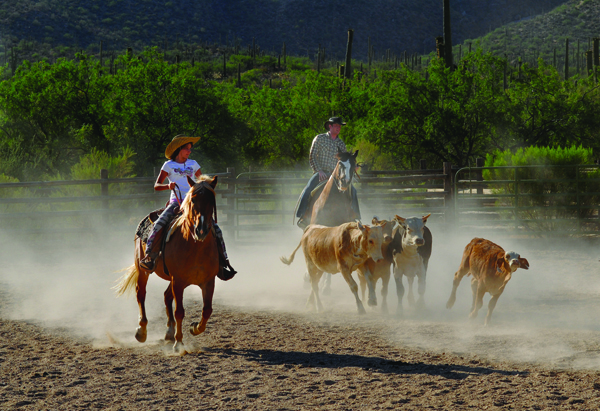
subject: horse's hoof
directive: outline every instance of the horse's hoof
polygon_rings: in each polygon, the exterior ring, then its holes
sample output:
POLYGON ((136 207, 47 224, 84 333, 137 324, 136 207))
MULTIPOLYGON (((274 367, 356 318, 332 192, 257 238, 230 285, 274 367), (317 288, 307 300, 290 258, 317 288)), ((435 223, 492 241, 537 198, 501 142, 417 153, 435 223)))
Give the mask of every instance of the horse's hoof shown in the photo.
POLYGON ((173 352, 176 354, 182 355, 187 353, 187 351, 186 351, 183 343, 178 341, 178 342, 175 343, 173 347, 173 352))
POLYGON ((190 333, 193 335, 198 335, 204 332, 206 328, 207 327, 201 328, 200 329, 201 324, 197 322, 192 322, 190 328, 190 333))
POLYGON ((369 299, 368 301, 368 305, 372 307, 377 306, 377 299, 369 299))
POLYGON ((138 342, 143 343, 146 341, 147 337, 147 331, 145 328, 139 327, 136 330, 135 337, 138 342))
POLYGON ((366 315, 366 311, 363 306, 359 306, 358 309, 358 314, 361 315, 366 315))

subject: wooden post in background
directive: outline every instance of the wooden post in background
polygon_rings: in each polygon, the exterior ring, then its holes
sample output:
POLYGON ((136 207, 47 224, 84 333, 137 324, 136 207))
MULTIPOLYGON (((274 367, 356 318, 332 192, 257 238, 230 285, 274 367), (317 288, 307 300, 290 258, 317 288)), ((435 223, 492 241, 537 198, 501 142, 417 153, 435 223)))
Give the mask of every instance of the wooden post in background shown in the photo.
MULTIPOLYGON (((480 168, 484 167, 484 159, 482 158, 476 158, 476 168, 480 168)), ((482 172, 484 170, 477 170, 476 173, 476 180, 479 181, 483 181, 483 177, 482 172)), ((477 194, 483 194, 483 187, 478 185, 477 188, 477 194)))
POLYGON ((452 173, 452 164, 449 162, 443 162, 443 174, 445 175, 444 182, 443 187, 444 185, 445 198, 444 202, 445 208, 445 221, 447 226, 450 226, 454 224, 454 205, 453 198, 452 173))
MULTIPOLYGON (((219 225, 227 229, 228 229, 228 237, 234 242, 237 238, 237 233, 236 229, 237 223, 237 215, 232 213, 232 214, 227 213, 227 211, 234 211, 236 206, 235 203, 235 198, 231 197, 226 197, 225 204, 219 207, 221 211, 225 211, 227 215, 227 221, 223 223, 220 221, 219 225)), ((234 195, 235 193, 235 183, 236 175, 234 167, 228 167, 227 170, 228 175, 225 181, 227 184, 227 189, 223 190, 218 190, 223 192, 223 194, 234 195)))
MULTIPOLYGON (((103 223, 108 223, 108 215, 109 203, 108 198, 102 200, 102 207, 103 211, 102 218, 103 223)), ((101 185, 101 196, 108 197, 108 183, 102 182, 101 185)), ((108 169, 101 169, 100 178, 102 180, 108 180, 108 169)))

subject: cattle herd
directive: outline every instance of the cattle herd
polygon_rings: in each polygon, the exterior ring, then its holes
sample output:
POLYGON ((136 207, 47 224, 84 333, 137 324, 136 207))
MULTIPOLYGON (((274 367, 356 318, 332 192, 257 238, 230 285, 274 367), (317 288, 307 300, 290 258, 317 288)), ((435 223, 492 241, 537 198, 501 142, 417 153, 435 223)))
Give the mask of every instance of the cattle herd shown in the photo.
MULTIPOLYGON (((428 262, 431 255, 433 239, 432 233, 426 225, 429 214, 422 217, 404 218, 396 215, 393 220, 380 220, 374 216, 371 225, 364 225, 357 221, 333 227, 312 224, 306 227, 299 244, 289 257, 281 257, 282 262, 289 265, 293 262, 296 251, 302 246, 311 286, 311 292, 306 305, 318 312, 323 309, 319 296, 319 282, 324 273, 341 273, 355 297, 359 314, 366 313, 358 293, 358 286, 352 277, 351 273, 357 270, 363 301, 368 288, 368 306, 377 306, 375 287, 378 280, 382 281, 381 298, 381 310, 388 314, 387 297, 391 266, 394 274, 398 299, 397 315, 402 313, 402 301, 405 291, 402 277, 406 275, 408 286, 408 304, 423 309, 428 262), (413 284, 416 276, 418 281, 418 300, 414 299, 413 284)), ((529 262, 513 251, 507 252, 497 244, 482 238, 474 238, 465 248, 460 265, 454 276, 452 291, 446 306, 449 310, 455 304, 457 287, 465 275, 472 275, 471 285, 473 297, 470 318, 474 319, 482 306, 485 293, 491 294, 485 325, 488 325, 497 301, 514 272, 519 268, 529 269, 529 262)))

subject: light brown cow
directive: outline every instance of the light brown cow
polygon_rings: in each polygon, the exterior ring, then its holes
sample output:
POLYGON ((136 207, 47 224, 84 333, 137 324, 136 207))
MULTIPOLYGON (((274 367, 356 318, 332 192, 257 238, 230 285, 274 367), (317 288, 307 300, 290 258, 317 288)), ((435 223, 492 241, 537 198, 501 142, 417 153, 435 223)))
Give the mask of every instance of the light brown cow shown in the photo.
POLYGON ((371 258, 357 268, 359 282, 361 290, 361 295, 364 302, 366 288, 368 287, 369 291, 368 306, 377 306, 377 298, 375 292, 375 286, 378 280, 382 279, 382 287, 381 292, 382 300, 381 309, 384 314, 388 314, 387 302, 388 286, 390 278, 390 268, 393 261, 393 250, 390 246, 392 239, 392 235, 393 229, 396 223, 394 221, 380 220, 376 216, 372 220, 373 225, 382 227, 383 241, 381 250, 383 258, 376 262, 371 258))
POLYGON ((283 263, 289 265, 293 262, 296 251, 302 246, 311 283, 311 293, 306 306, 312 305, 317 312, 323 309, 318 293, 318 283, 324 271, 333 274, 341 272, 355 297, 359 314, 364 314, 365 310, 361 301, 358 296, 358 287, 351 275, 354 270, 369 258, 379 262, 383 257, 381 252, 382 238, 382 228, 378 226, 371 227, 367 225, 363 225, 359 222, 353 222, 334 227, 327 227, 319 225, 307 225, 299 244, 289 257, 280 257, 283 263))
POLYGON ((498 245, 488 240, 480 238, 474 238, 465 248, 459 270, 455 273, 451 295, 446 306, 449 310, 454 305, 456 298, 456 290, 464 275, 472 275, 471 285, 473 296, 472 308, 469 317, 474 320, 483 304, 483 296, 487 291, 492 295, 488 307, 488 311, 485 321, 485 325, 489 324, 492 313, 499 298, 512 275, 518 268, 529 269, 528 261, 515 252, 506 252, 498 245))

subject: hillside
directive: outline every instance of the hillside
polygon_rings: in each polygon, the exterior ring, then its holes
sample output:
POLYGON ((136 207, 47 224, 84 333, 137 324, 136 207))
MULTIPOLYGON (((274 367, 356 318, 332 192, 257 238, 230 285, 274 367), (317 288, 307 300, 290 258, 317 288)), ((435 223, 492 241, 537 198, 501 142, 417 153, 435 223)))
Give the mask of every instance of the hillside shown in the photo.
POLYGON ((531 62, 541 56, 548 62, 553 63, 556 49, 556 62, 560 71, 564 69, 565 39, 569 39, 570 65, 575 69, 577 62, 572 54, 577 52, 577 42, 579 41, 580 58, 587 49, 588 51, 591 39, 600 36, 600 0, 571 0, 547 13, 525 20, 508 24, 474 41, 474 47, 480 47, 497 55, 506 54, 513 63, 520 57, 527 62, 531 62))
MULTIPOLYGON (((402 51, 428 53, 434 49, 434 37, 442 34, 442 0, 207 0, 200 2, 177 0, 164 2, 153 0, 6 0, 0 3, 0 42, 4 47, 0 52, 0 58, 4 57, 4 50, 14 47, 21 57, 33 57, 69 55, 81 49, 96 52, 101 40, 105 42, 105 49, 122 50, 128 46, 138 50, 151 45, 172 47, 176 43, 237 43, 243 46, 251 43, 254 37, 262 50, 279 51, 284 41, 290 54, 313 55, 319 46, 325 47, 330 57, 341 57, 344 53, 348 27, 355 30, 354 57, 365 59, 369 37, 377 52, 383 54, 386 48, 399 55, 402 51)), ((518 2, 502 0, 452 0, 453 38, 455 43, 481 36, 509 22, 541 14, 561 4, 566 0, 523 0, 518 2)))

